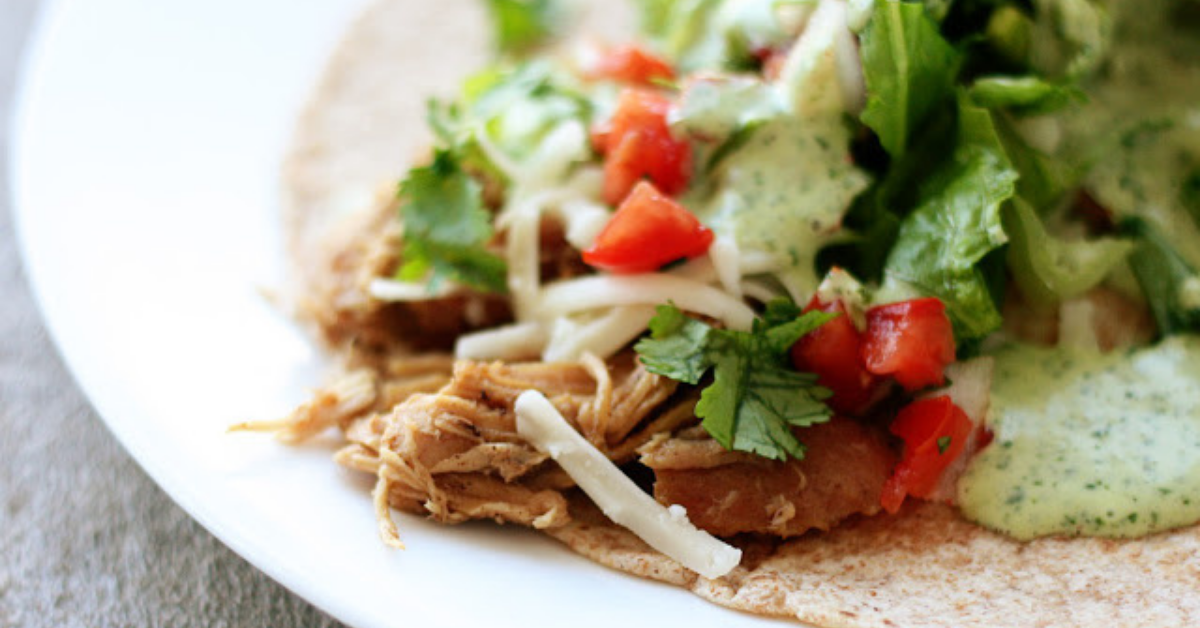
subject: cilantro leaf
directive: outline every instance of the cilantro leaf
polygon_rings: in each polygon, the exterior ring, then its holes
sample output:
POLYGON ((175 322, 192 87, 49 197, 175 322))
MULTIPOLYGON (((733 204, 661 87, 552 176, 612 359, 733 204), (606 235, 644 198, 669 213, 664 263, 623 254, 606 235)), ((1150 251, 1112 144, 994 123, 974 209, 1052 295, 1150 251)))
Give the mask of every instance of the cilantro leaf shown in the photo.
POLYGON ((694 385, 698 383, 706 370, 712 365, 705 349, 709 341, 709 335, 713 330, 710 326, 686 316, 677 307, 662 304, 656 308, 656 315, 649 323, 651 336, 638 342, 635 348, 648 370, 675 380, 694 385))
MULTIPOLYGON (((770 459, 804 458, 805 449, 792 432, 790 427, 801 427, 829 420, 830 410, 820 401, 828 396, 828 392, 816 386, 816 375, 796 372, 783 363, 777 341, 765 335, 720 330, 709 348, 714 367, 713 383, 703 391, 695 412, 706 430, 725 448, 753 453, 770 459)), ((823 312, 792 330, 797 331, 811 324, 813 318, 828 319, 823 312)), ((792 333, 797 340, 801 334, 792 333)))
POLYGON ((400 213, 403 226, 404 262, 397 272, 397 277, 408 282, 428 276, 430 289, 434 290, 441 281, 448 280, 486 291, 501 292, 505 290, 506 267, 504 260, 484 248, 494 233, 490 215, 483 207, 480 185, 465 172, 449 150, 438 150, 431 165, 412 169, 400 186, 399 195, 401 199, 400 213))
POLYGON ((774 327, 788 323, 798 318, 803 314, 803 310, 789 299, 784 297, 779 297, 768 302, 765 306, 761 323, 770 327, 774 327))
POLYGON ((727 449, 749 452, 772 459, 803 458, 805 449, 790 429, 827 421, 832 414, 822 400, 829 396, 829 391, 816 385, 816 375, 793 371, 787 361, 788 350, 794 342, 837 314, 810 312, 783 322, 781 314, 789 308, 775 303, 769 310, 772 314, 770 321, 759 321, 752 333, 717 329, 686 316, 675 306, 661 306, 651 324, 651 337, 640 341, 635 348, 649 371, 695 385, 710 368, 713 381, 702 392, 695 412, 711 436, 727 449))
POLYGON ((541 44, 554 33, 561 20, 561 8, 555 0, 488 0, 487 4, 492 16, 495 46, 504 54, 521 54, 541 44))
POLYGON ((929 16, 923 4, 884 0, 876 0, 871 19, 861 34, 861 59, 869 98, 860 119, 878 135, 883 146, 895 158, 906 152, 910 139, 940 104, 953 97, 955 80, 960 63, 960 54, 940 35, 937 23, 929 16))

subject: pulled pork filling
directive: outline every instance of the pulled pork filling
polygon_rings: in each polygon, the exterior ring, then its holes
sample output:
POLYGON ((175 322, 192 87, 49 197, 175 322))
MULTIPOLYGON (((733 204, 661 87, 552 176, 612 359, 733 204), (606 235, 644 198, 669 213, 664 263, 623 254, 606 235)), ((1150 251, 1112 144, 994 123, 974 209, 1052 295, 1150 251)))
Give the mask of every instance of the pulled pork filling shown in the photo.
MULTIPOLYGON (((638 464, 654 478, 648 488, 661 504, 682 506, 694 525, 719 537, 754 534, 783 538, 830 529, 849 516, 879 514, 883 487, 897 465, 900 448, 883 421, 836 417, 828 422, 792 430, 807 447, 804 458, 779 461, 725 448, 700 427, 695 411, 699 388, 649 372, 629 348, 604 361, 587 353, 579 362, 493 362, 457 359, 445 352, 460 335, 511 321, 507 301, 499 297, 467 293, 401 302, 377 300, 368 291, 372 279, 391 276, 400 262, 393 203, 384 203, 370 217, 354 217, 334 238, 306 279, 313 287, 300 302, 300 317, 314 324, 321 338, 345 358, 344 371, 285 419, 244 426, 275 431, 283 441, 298 442, 331 428, 339 429, 346 443, 334 458, 340 465, 377 476, 375 498, 383 539, 392 545, 402 545, 387 508, 430 517, 445 524, 485 519, 540 528, 558 528, 572 521, 572 504, 595 517, 566 473, 516 433, 515 400, 525 390, 540 390, 579 433, 617 465, 638 464)), ((1154 331, 1144 311, 1109 290, 1097 289, 1079 300, 1104 350, 1133 344, 1154 331)), ((981 434, 991 379, 990 365, 951 369, 951 395, 970 414, 981 434)), ((583 273, 578 256, 554 221, 543 221, 540 263, 542 282, 583 273)), ((1061 326, 1059 312, 1018 309, 1008 318, 1014 335, 1032 342, 1054 342, 1061 326)), ((965 455, 931 498, 953 502, 955 481, 966 461, 965 455)))
MULTIPOLYGON (((1048 365, 1101 363, 1117 351, 1200 331, 1199 145, 1191 86, 1142 112, 1122 96, 1152 66, 1183 76, 1197 40, 1188 29, 1149 47, 1135 20, 1107 21, 1135 8, 1121 0, 984 4, 820 0, 789 7, 728 2, 663 4, 642 45, 592 49, 578 59, 515 57, 470 79, 459 101, 430 103, 429 122, 437 138, 428 160, 405 175, 396 196, 338 225, 301 263, 298 313, 343 360, 343 374, 283 421, 247 425, 296 441, 333 427, 346 438, 338 462, 376 476, 375 503, 386 542, 400 544, 390 507, 451 524, 481 518, 551 530, 595 514, 581 494, 653 547, 687 523, 714 536, 792 537, 830 529, 851 517, 899 512, 908 497, 959 505, 993 436, 1026 457, 1044 455, 1014 446, 1012 422, 1038 401, 1012 392, 1005 412, 990 418, 995 392, 1035 384, 1014 345, 1082 387, 1093 374, 1048 365), (1126 51, 1128 68, 1105 57, 1118 47, 1126 51), (1107 125, 1122 133, 1097 140, 1091 130, 1107 125), (529 390, 546 397, 524 405, 516 400, 529 390)), ((1051 512, 1069 534, 1117 534, 1081 500, 1080 512, 1051 512)), ((982 500, 1013 506, 1001 514, 962 510, 988 528, 1025 515, 1022 487, 982 500)), ((1080 428, 1060 414, 1034 424, 1058 447, 1109 428, 1080 428)), ((1131 454, 1113 447, 1087 472, 1109 479, 1131 454)), ((1196 19, 1189 9, 1156 8, 1147 15, 1162 24, 1196 19)), ((1137 406, 1141 386, 1124 373, 1128 413, 1164 413, 1137 406)), ((1000 491, 976 472, 976 491, 1000 491)), ((1043 526, 1019 535, 1052 535, 1064 530, 1043 526)), ((1135 504, 1154 488, 1143 481, 1135 504)))
MULTIPOLYGON (((340 465, 377 476, 375 496, 383 539, 399 546, 399 535, 387 511, 389 507, 452 524, 480 518, 541 528, 561 527, 572 520, 571 503, 579 504, 574 481, 546 456, 516 434, 515 398, 527 390, 540 390, 577 431, 616 465, 637 464, 652 472, 654 497, 662 504, 683 506, 695 526, 721 537, 751 532, 787 538, 814 529, 827 530, 849 515, 878 513, 881 489, 897 459, 882 427, 847 419, 795 430, 813 450, 802 460, 776 461, 725 449, 700 428, 694 409, 700 393, 696 388, 650 372, 628 348, 604 361, 589 354, 577 362, 489 362, 461 359, 421 348, 441 345, 463 332, 495 325, 491 317, 471 319, 464 313, 474 296, 466 295, 400 303, 374 300, 367 291, 372 277, 388 276, 398 264, 394 236, 380 221, 355 219, 354 228, 340 233, 325 255, 325 272, 308 277, 319 289, 302 302, 301 317, 315 324, 322 337, 347 358, 343 372, 282 421, 252 424, 245 427, 275 430, 281 439, 294 443, 335 427, 347 442, 334 457, 340 465)), ((564 243, 542 263, 544 279, 578 272, 564 243)), ((563 242, 558 229, 543 229, 543 243, 563 242)), ((390 216, 394 208, 384 205, 378 215, 390 216)))

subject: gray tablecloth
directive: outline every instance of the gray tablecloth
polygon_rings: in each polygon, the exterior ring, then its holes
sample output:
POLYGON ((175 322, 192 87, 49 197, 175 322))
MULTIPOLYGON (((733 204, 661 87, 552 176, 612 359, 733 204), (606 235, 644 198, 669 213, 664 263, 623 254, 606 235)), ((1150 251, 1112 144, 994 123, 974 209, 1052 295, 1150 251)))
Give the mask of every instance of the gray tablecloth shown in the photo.
POLYGON ((113 438, 67 372, 46 333, 24 277, 14 237, 8 177, 8 125, 20 52, 39 6, 37 0, 0 0, 0 171, 0 504, 0 626, 42 627, 163 626, 335 626, 339 625, 240 559, 188 517, 142 471, 113 438))

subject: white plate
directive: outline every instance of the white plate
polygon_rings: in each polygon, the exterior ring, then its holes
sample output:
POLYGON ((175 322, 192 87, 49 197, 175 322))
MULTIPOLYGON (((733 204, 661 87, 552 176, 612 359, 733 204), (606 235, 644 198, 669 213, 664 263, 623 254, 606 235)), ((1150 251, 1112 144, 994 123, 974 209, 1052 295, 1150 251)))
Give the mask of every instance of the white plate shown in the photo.
POLYGON ((756 625, 772 623, 715 607, 681 590, 625 576, 580 559, 553 541, 522 529, 479 525, 441 527, 410 515, 398 518, 408 550, 390 551, 378 541, 368 483, 332 464, 328 442, 292 450, 255 436, 225 434, 225 427, 242 420, 277 416, 305 397, 305 387, 319 383, 320 359, 296 330, 264 301, 257 289, 281 275, 277 220, 278 167, 293 120, 335 40, 364 0, 203 0, 63 0, 47 7, 27 65, 15 129, 13 177, 19 237, 35 293, 67 364, 109 427, 152 477, 208 530, 266 573, 342 621, 363 628, 389 625, 460 626, 486 621, 490 626, 571 625, 756 625))

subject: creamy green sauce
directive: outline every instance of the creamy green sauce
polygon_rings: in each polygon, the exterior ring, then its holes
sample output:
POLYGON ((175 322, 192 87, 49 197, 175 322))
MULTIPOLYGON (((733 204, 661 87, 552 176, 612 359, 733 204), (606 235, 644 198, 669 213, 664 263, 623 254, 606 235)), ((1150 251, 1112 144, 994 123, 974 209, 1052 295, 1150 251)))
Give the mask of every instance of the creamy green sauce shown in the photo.
POLYGON ((990 419, 996 439, 973 460, 959 483, 959 503, 966 518, 1021 540, 1050 535, 1134 537, 1200 521, 1200 337, 1180 336, 1134 353, 1101 354, 1024 346, 1008 347, 998 353, 990 419))
POLYGON ((741 133, 736 146, 718 159, 705 155, 710 167, 684 203, 719 234, 731 237, 741 248, 769 253, 776 259, 775 275, 794 293, 811 293, 818 285, 813 261, 818 250, 840 235, 841 220, 854 198, 867 187, 870 178, 848 160, 850 129, 845 123, 847 105, 842 100, 836 64, 836 43, 845 25, 829 18, 831 11, 815 15, 783 66, 779 79, 770 83, 742 78, 691 86, 684 95, 683 115, 676 125, 706 137, 729 138, 741 133))
POLYGON ((1083 184, 1095 198, 1121 218, 1135 215, 1151 223, 1192 266, 1200 267, 1200 209, 1189 208, 1193 194, 1188 184, 1200 177, 1200 9, 1196 3, 1179 0, 1158 0, 1151 2, 1112 0, 1107 4, 1115 25, 1114 41, 1105 64, 1086 86, 1090 102, 1062 116, 1065 134, 1063 157, 1080 161, 1080 167, 1088 170, 1083 184))

